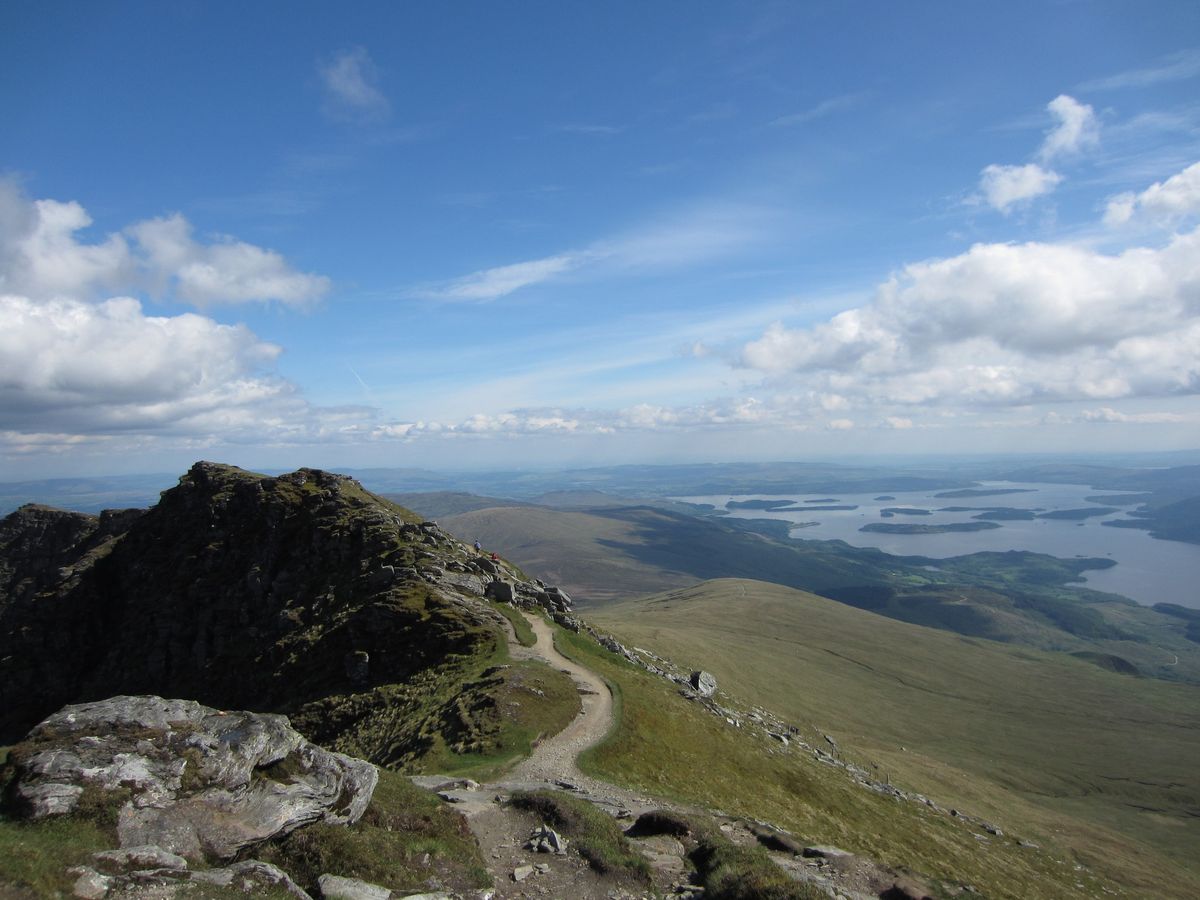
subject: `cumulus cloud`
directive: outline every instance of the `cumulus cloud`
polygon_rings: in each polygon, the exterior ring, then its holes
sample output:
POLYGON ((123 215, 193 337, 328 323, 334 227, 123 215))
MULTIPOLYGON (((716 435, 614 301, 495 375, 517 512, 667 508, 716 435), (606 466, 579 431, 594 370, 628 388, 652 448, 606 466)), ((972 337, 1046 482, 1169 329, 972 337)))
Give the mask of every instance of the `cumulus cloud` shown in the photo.
POLYGON ((138 300, 119 297, 95 304, 66 299, 36 302, 24 296, 0 295, 0 406, 5 428, 42 432, 121 432, 170 429, 218 415, 228 419, 253 408, 255 416, 262 404, 287 398, 293 388, 265 371, 282 351, 278 346, 260 340, 244 326, 222 325, 194 313, 170 317, 146 317, 138 300))
POLYGON ((169 438, 191 441, 250 439, 287 440, 333 434, 348 419, 363 418, 363 411, 317 409, 304 401, 295 385, 272 372, 282 348, 262 340, 243 325, 227 325, 194 313, 148 316, 139 300, 124 294, 144 291, 161 293, 198 305, 271 299, 292 306, 312 301, 328 288, 327 278, 295 272, 277 253, 230 239, 212 243, 197 242, 183 216, 149 220, 96 241, 80 235, 92 222, 80 203, 26 199, 12 182, 0 180, 0 447, 9 453, 51 452, 83 442, 169 438))
POLYGON ((1111 226, 1124 224, 1135 218, 1161 224, 1174 224, 1187 217, 1200 213, 1200 161, 1164 181, 1156 183, 1140 193, 1127 192, 1112 198, 1108 202, 1104 218, 1105 223, 1111 226))
POLYGON ((331 282, 324 276, 298 272, 291 268, 280 254, 251 244, 230 239, 207 245, 199 243, 192 237, 190 224, 179 213, 171 216, 141 222, 128 229, 139 245, 143 266, 160 287, 168 286, 176 297, 197 306, 265 300, 273 300, 289 306, 306 306, 326 293, 331 282))
POLYGON ((79 237, 93 222, 81 204, 45 199, 29 201, 11 181, 0 179, 0 291, 35 298, 73 297, 84 300, 102 293, 136 292, 144 288, 170 294, 196 306, 257 301, 274 301, 293 306, 306 306, 325 294, 331 282, 324 276, 297 272, 276 252, 231 239, 204 244, 192 237, 190 224, 179 214, 137 223, 96 243, 79 237))
POLYGON ((331 61, 317 66, 326 97, 325 112, 332 117, 345 120, 362 121, 382 120, 390 114, 390 103, 377 85, 378 76, 377 69, 365 48, 355 47, 340 53, 331 61))
POLYGON ((993 165, 987 166, 981 173, 980 188, 987 203, 1000 212, 1007 213, 1012 207, 1052 191, 1062 179, 1057 173, 1047 170, 1036 164, 1018 165, 993 165))
MULTIPOLYGON (((1006 214, 1013 208, 1027 203, 1035 198, 1052 192, 1064 178, 1047 166, 1057 158, 1077 155, 1095 146, 1099 139, 1099 124, 1092 107, 1066 95, 1059 95, 1045 107, 1058 122, 1046 135, 1037 153, 1038 162, 1021 165, 988 165, 981 171, 979 187, 983 200, 996 210, 1006 214)), ((980 198, 976 196, 969 202, 978 202, 980 198)))
POLYGON ((740 363, 782 380, 797 379, 814 391, 850 398, 856 406, 948 404, 1012 406, 1053 401, 1158 396, 1200 392, 1200 278, 1200 228, 1156 248, 1132 248, 1113 256, 1081 247, 1039 243, 977 245, 959 256, 910 265, 879 288, 873 302, 808 328, 789 328, 777 323, 742 348, 740 363))
POLYGON ((121 235, 111 235, 100 243, 79 243, 74 234, 91 225, 93 221, 78 203, 45 199, 29 201, 11 180, 0 178, 0 290, 42 296, 66 295, 118 288, 134 276, 136 267, 126 240, 121 235))
POLYGON ((1099 140, 1099 124, 1092 107, 1082 103, 1067 95, 1059 95, 1047 105, 1047 109, 1058 121, 1057 125, 1048 133, 1039 152, 1039 156, 1044 162, 1060 156, 1076 154, 1095 146, 1099 140))

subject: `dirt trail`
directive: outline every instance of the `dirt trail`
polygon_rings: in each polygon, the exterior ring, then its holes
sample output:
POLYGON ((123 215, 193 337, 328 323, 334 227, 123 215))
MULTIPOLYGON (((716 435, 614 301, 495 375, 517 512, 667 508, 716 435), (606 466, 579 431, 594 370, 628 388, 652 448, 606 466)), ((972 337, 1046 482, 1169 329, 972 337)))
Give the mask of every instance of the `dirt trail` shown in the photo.
POLYGON ((527 649, 533 655, 572 677, 581 696, 582 710, 573 722, 556 735, 541 742, 530 756, 510 773, 504 781, 555 782, 565 780, 591 791, 612 792, 615 786, 588 778, 579 771, 576 760, 580 753, 601 741, 613 725, 613 699, 610 689, 598 675, 564 657, 554 648, 552 631, 543 618, 525 613, 537 639, 536 646, 527 649))

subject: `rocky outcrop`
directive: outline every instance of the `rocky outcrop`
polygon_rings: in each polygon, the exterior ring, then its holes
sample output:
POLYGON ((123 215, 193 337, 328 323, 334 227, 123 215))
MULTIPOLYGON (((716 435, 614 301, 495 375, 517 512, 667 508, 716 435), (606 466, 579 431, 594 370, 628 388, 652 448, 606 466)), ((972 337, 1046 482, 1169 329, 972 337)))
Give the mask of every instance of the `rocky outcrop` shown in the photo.
POLYGON ((374 765, 323 749, 303 739, 282 716, 215 710, 191 701, 125 696, 65 708, 39 724, 10 754, 16 770, 11 790, 18 813, 33 819, 72 812, 88 791, 119 807, 117 830, 123 853, 104 858, 104 862, 144 863, 146 868, 178 868, 173 859, 225 861, 247 849, 311 823, 348 824, 358 820, 367 807, 379 776, 374 765))
POLYGON ((486 586, 485 595, 493 601, 507 603, 525 609, 545 611, 553 616, 564 615, 570 612, 574 603, 566 592, 555 586, 548 586, 539 579, 532 582, 506 579, 498 575, 486 586))

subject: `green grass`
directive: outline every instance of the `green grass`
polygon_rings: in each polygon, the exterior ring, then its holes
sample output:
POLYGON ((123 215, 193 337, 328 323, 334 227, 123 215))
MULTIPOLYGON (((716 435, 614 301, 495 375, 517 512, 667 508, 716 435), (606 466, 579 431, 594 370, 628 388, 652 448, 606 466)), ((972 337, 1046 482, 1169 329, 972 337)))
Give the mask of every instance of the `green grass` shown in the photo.
MULTIPOLYGON (((1195 834, 1189 824, 1200 801, 1200 688, 1113 673, 1067 656, 972 639, 898 623, 776 585, 728 580, 607 608, 592 617, 629 643, 652 648, 686 666, 714 672, 724 692, 775 711, 803 728, 805 740, 819 742, 821 730, 835 736, 847 757, 883 778, 997 823, 1008 833, 1032 838, 1070 862, 1076 860, 1146 896, 1187 896, 1200 890, 1195 834)), ((874 821, 876 800, 864 790, 848 796, 823 772, 794 758, 765 757, 716 718, 683 708, 666 696, 671 691, 576 636, 562 635, 563 647, 620 684, 626 712, 614 737, 583 760, 592 770, 723 808, 748 808, 803 835, 863 852, 943 878, 1004 885, 992 863, 1005 859, 1012 868, 1008 896, 1021 878, 1045 877, 1059 888, 1030 889, 1030 896, 1071 896, 1073 881, 1063 885, 1058 864, 994 840, 985 853, 943 830, 944 822, 896 805, 892 821, 874 821), (706 772, 704 783, 688 783, 686 772, 706 772)))
POLYGON ((579 694, 570 677, 539 661, 523 661, 495 671, 491 678, 458 695, 453 703, 454 715, 443 721, 440 731, 431 734, 427 751, 414 762, 421 771, 469 776, 481 781, 491 780, 530 754, 539 739, 559 732, 577 716, 581 708, 579 694))
POLYGON ((400 894, 429 891, 429 879, 436 879, 443 890, 458 891, 489 886, 490 879, 473 837, 464 819, 431 793, 415 787, 403 776, 383 769, 371 804, 361 820, 351 827, 315 825, 300 829, 283 839, 254 849, 252 857, 276 864, 313 895, 319 896, 317 878, 324 873, 337 874, 385 886, 400 894))
POLYGON ((599 874, 630 878, 643 883, 649 881, 649 866, 645 858, 630 844, 613 818, 585 800, 557 791, 519 792, 513 794, 508 803, 516 808, 530 811, 569 840, 574 848, 599 874))
POLYGON ((512 624, 518 643, 526 647, 533 647, 536 643, 536 637, 531 627, 519 610, 506 603, 492 602, 491 606, 499 612, 512 624))

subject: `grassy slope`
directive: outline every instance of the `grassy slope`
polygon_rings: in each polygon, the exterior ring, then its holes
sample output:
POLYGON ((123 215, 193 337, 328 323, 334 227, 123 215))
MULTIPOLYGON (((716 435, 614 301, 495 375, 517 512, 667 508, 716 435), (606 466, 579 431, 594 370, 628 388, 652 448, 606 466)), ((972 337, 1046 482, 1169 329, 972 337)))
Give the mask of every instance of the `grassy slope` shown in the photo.
POLYGON ((1067 847, 1095 867, 1127 872, 1136 884, 1200 884, 1194 819, 1200 799, 1200 688, 1118 675, 1066 656, 976 640, 896 622, 790 589, 758 582, 722 580, 656 597, 609 606, 590 617, 635 645, 651 647, 681 663, 711 670, 731 696, 766 706, 801 725, 810 723, 836 737, 851 760, 877 768, 897 783, 994 821, 1003 828, 1067 847))
MULTIPOLYGON (((1047 842, 1045 851, 1022 848, 1011 838, 980 843, 959 821, 919 805, 901 803, 855 785, 848 777, 802 753, 785 753, 774 740, 752 738, 680 696, 671 683, 645 673, 586 639, 562 631, 558 637, 561 650, 606 676, 620 700, 620 721, 607 740, 580 759, 585 771, 661 797, 699 805, 728 814, 769 821, 788 830, 806 843, 832 844, 899 868, 905 867, 946 886, 969 884, 989 898, 1092 898, 1116 883, 1091 871, 1076 870, 1074 860, 1059 847, 1047 842)), ((1143 880, 1161 877, 1152 864, 1135 874, 1143 880)))

